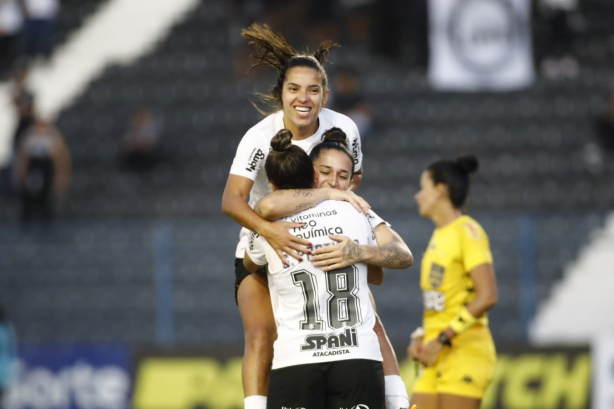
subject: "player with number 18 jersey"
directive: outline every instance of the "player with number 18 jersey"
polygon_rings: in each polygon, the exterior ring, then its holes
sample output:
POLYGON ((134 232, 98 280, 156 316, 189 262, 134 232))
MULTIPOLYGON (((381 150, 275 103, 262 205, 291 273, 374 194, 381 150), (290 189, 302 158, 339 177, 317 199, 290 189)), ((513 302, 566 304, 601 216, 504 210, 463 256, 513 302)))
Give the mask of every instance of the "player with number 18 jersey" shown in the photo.
MULTIPOLYGON (((264 239, 252 232, 247 250, 253 262, 260 265, 268 264, 268 280, 278 335, 274 345, 273 369, 296 365, 309 364, 354 359, 382 361, 378 340, 374 330, 375 316, 369 296, 367 280, 367 266, 363 263, 327 272, 313 266, 306 254, 301 262, 289 257, 282 261, 264 239), (285 267, 284 262, 290 266, 285 267)), ((348 236, 359 244, 371 245, 375 244, 373 233, 367 216, 358 212, 348 202, 326 201, 312 208, 279 221, 304 222, 303 227, 290 232, 311 241, 314 249, 336 243, 327 237, 331 234, 348 236)))

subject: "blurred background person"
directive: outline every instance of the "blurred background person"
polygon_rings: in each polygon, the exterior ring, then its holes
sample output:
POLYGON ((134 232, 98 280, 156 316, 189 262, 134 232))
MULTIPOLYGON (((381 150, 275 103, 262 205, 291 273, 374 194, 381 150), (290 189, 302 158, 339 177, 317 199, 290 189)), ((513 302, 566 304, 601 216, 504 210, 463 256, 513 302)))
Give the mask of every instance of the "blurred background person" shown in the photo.
POLYGON ((160 140, 163 127, 162 122, 149 108, 144 107, 137 110, 132 117, 131 125, 125 136, 121 149, 120 156, 121 168, 125 170, 139 172, 152 170, 162 159, 162 153, 160 147, 160 140))
POLYGON ((37 59, 48 60, 53 51, 55 43, 55 21, 60 8, 60 0, 22 0, 25 4, 27 18, 25 22, 24 31, 24 54, 28 61, 34 61, 37 59))
POLYGON ((373 121, 373 116, 372 109, 365 97, 359 90, 358 83, 358 74, 354 68, 349 66, 341 66, 336 70, 332 83, 331 100, 329 104, 331 109, 346 115, 352 119, 356 124, 360 133, 364 138, 368 134, 372 127, 373 121))
POLYGON ((5 402, 5 397, 8 391, 14 376, 15 367, 17 356, 17 339, 16 332, 12 324, 6 316, 3 306, 0 306, 0 408, 3 409, 6 407, 5 402))
POLYGON ((69 151, 63 137, 53 125, 39 117, 25 134, 18 151, 14 167, 14 176, 15 186, 20 195, 21 217, 22 223, 37 218, 44 220, 51 220, 54 216, 54 208, 62 204, 71 182, 71 163, 69 151))
POLYGON ((0 0, 0 78, 4 77, 10 70, 13 64, 17 59, 19 55, 21 35, 24 22, 24 10, 22 0, 0 0))
POLYGON ((578 0, 540 0, 538 3, 538 10, 546 25, 547 30, 547 34, 545 39, 546 53, 541 61, 541 66, 542 74, 547 78, 553 79, 562 78, 572 78, 577 77, 580 68, 578 60, 572 51, 572 44, 578 32, 582 29, 583 23, 583 19, 580 10, 578 0))
POLYGON ((489 239, 480 224, 461 212, 470 188, 470 177, 478 168, 477 158, 472 155, 465 155, 453 160, 445 159, 434 162, 422 173, 420 180, 420 190, 415 196, 420 215, 431 220, 436 226, 423 257, 420 282, 420 286, 423 291, 424 309, 423 326, 414 332, 408 351, 410 357, 422 364, 423 368, 414 385, 412 403, 423 409, 479 409, 485 392, 494 377, 496 358, 496 350, 488 324, 487 311, 497 303, 497 290, 489 239))
POLYGON ((27 71, 24 66, 14 69, 10 85, 11 100, 17 120, 12 138, 9 157, 7 161, 0 169, 0 185, 2 193, 5 197, 10 197, 12 194, 11 172, 13 160, 20 143, 21 138, 24 133, 31 125, 34 119, 33 109, 34 101, 34 96, 27 84, 27 71))
POLYGON ((595 123, 597 140, 600 147, 606 151, 614 152, 614 79, 613 79, 610 86, 609 97, 609 102, 604 112, 598 116, 595 123))
POLYGON ((12 149, 14 153, 19 147, 23 135, 34 122, 34 95, 27 83, 28 77, 28 73, 26 67, 20 66, 13 73, 11 84, 11 96, 12 102, 17 119, 17 125, 13 134, 12 149))

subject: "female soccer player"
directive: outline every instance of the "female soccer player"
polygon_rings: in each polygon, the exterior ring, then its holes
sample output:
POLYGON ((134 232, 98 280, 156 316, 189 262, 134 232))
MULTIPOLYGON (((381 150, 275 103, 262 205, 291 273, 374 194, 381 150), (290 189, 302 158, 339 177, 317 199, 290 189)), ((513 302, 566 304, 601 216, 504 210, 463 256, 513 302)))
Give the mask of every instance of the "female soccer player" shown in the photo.
MULTIPOLYGON (((265 240, 256 233, 252 233, 244 262, 248 270, 255 273, 262 266, 268 264, 269 285, 278 332, 269 389, 267 408, 295 407, 332 409, 354 407, 385 408, 382 360, 377 336, 374 331, 375 319, 367 283, 367 267, 364 262, 338 269, 324 271, 314 266, 307 255, 304 260, 281 259, 265 240)), ((355 210, 351 204, 337 201, 326 201, 288 218, 307 221, 305 226, 294 228, 292 232, 298 236, 309 236, 314 248, 335 244, 329 237, 330 232, 349 237, 360 245, 374 245, 374 235, 367 216, 355 210)), ((266 161, 265 168, 273 189, 304 189, 313 187, 314 171, 311 161, 305 152, 291 143, 291 132, 283 129, 271 141, 273 149, 266 161)))
MULTIPOLYGON (((291 215, 300 210, 307 209, 327 199, 350 201, 354 194, 348 190, 352 176, 352 156, 347 146, 345 133, 336 127, 324 132, 323 142, 315 146, 309 155, 316 170, 316 189, 297 189, 277 190, 261 199, 255 206, 255 211, 268 220, 276 220, 282 217, 291 215), (344 195, 350 196, 347 200, 344 195)), ((400 236, 384 221, 372 211, 369 211, 369 219, 375 235, 377 246, 359 245, 344 235, 328 235, 336 244, 316 249, 310 259, 314 265, 325 271, 342 268, 361 262, 368 263, 368 279, 370 284, 380 284, 383 280, 383 267, 394 269, 408 268, 414 261, 410 250, 400 236)), ((383 358, 385 381, 386 407, 390 409, 409 408, 409 402, 405 385, 400 376, 398 364, 395 353, 377 313, 375 331, 378 336, 383 358)))
POLYGON ((323 131, 338 126, 347 134, 352 151, 355 175, 352 181, 354 190, 360 183, 362 168, 362 153, 359 133, 353 121, 345 116, 324 108, 328 95, 328 78, 323 67, 329 51, 338 45, 331 42, 324 42, 314 54, 299 53, 280 35, 275 33, 266 25, 253 24, 241 34, 259 49, 257 65, 269 65, 278 71, 277 81, 268 95, 263 96, 264 100, 272 105, 275 111, 250 129, 244 136, 239 144, 230 172, 222 199, 222 211, 242 226, 239 243, 237 247, 235 265, 237 302, 244 326, 245 344, 242 375, 246 409, 262 409, 266 404, 266 394, 272 358, 272 345, 276 332, 267 285, 255 275, 251 275, 243 266, 243 258, 251 230, 264 237, 281 258, 284 253, 296 259, 300 258, 299 252, 305 253, 310 241, 290 233, 287 229, 301 227, 301 222, 272 223, 262 218, 251 208, 260 198, 271 191, 263 167, 270 148, 271 138, 280 130, 286 128, 293 133, 292 143, 309 152, 314 145, 320 142, 323 131))
POLYGON ((474 219, 461 213, 470 185, 469 175, 478 170, 478 160, 472 155, 466 155, 453 160, 440 160, 430 165, 421 175, 420 190, 415 196, 421 216, 431 219, 436 226, 422 260, 421 281, 424 303, 423 327, 414 332, 408 351, 410 357, 420 362, 424 367, 413 389, 412 403, 421 409, 479 409, 483 395, 493 376, 497 354, 488 326, 487 311, 497 303, 497 291, 492 257, 486 233, 474 219))

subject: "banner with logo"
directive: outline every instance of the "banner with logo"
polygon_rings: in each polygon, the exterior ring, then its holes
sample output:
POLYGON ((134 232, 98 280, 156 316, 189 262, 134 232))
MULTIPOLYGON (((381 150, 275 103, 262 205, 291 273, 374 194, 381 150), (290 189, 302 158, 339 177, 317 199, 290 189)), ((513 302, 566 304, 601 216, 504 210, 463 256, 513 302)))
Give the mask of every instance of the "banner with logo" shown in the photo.
MULTIPOLYGON (((137 409, 242 409, 244 405, 241 376, 242 360, 239 350, 231 350, 195 348, 190 350, 184 348, 154 349, 137 350, 132 408, 137 409)), ((498 360, 494 378, 481 405, 481 409, 591 409, 591 356, 588 347, 537 348, 524 345, 498 345, 498 360)), ((405 345, 397 348, 401 375, 410 394, 419 369, 414 362, 406 359, 402 354, 405 345)))
POLYGON ((593 409, 614 409, 614 335, 609 334, 601 336, 595 340, 592 346, 594 369, 593 373, 595 378, 593 392, 593 409))
POLYGON ((127 347, 116 345, 112 346, 80 345, 41 345, 39 346, 20 346, 15 381, 10 388, 6 397, 6 409, 128 409, 130 405, 131 375, 129 371, 130 355, 127 347))
POLYGON ((440 90, 463 91, 503 91, 524 88, 532 84, 534 76, 530 27, 530 0, 429 0, 430 44, 429 79, 433 87, 440 90))

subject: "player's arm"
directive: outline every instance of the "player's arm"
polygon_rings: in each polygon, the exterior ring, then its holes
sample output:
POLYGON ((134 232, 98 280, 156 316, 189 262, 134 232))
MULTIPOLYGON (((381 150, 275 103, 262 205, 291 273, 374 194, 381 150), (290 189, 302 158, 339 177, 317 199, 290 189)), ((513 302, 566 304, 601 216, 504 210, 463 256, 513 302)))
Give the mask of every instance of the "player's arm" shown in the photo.
POLYGON ((383 282, 385 274, 383 267, 369 264, 367 266, 367 280, 369 284, 377 285, 381 285, 383 282))
POLYGON ((285 222, 273 223, 262 218, 251 208, 247 202, 248 196, 253 184, 251 179, 241 176, 230 174, 222 198, 222 212, 230 217, 242 226, 263 236, 273 248, 283 261, 283 252, 298 260, 301 258, 297 252, 306 253, 309 245, 309 241, 293 235, 289 231, 290 228, 300 228, 303 223, 285 222))
POLYGON ((56 148, 54 151, 54 161, 57 171, 57 176, 54 182, 54 188, 58 193, 63 194, 68 190, 71 182, 71 158, 65 140, 62 135, 57 134, 53 136, 56 140, 56 148))
POLYGON ((370 208, 367 202, 359 196, 350 191, 344 191, 326 187, 315 189, 283 189, 275 191, 264 197, 257 202, 254 208, 255 212, 261 217, 270 221, 277 220, 282 217, 288 216, 312 207, 323 201, 328 200, 346 201, 353 205, 359 211, 366 214, 370 208))
POLYGON ((22 146, 19 150, 16 157, 12 177, 13 184, 16 188, 21 189, 25 181, 27 175, 28 165, 28 160, 26 150, 24 149, 25 139, 22 143, 22 146))
POLYGON ((413 256, 410 250, 401 237, 385 223, 380 223, 374 230, 377 245, 359 245, 348 237, 339 235, 329 235, 330 238, 338 242, 336 245, 323 247, 316 250, 310 259, 314 265, 321 268, 325 271, 342 268, 360 262, 364 262, 370 265, 393 269, 402 269, 410 267, 413 263, 413 256))
POLYGON ((451 339, 459 333, 464 331, 474 324, 477 319, 481 317, 498 302, 498 295, 493 265, 490 263, 484 263, 473 268, 470 273, 474 285, 475 297, 459 314, 444 331, 445 335, 451 339))
POLYGON ((476 296, 466 307, 462 309, 456 317, 452 319, 447 328, 442 331, 437 338, 430 341, 422 350, 420 357, 420 361, 427 366, 433 364, 440 351, 447 346, 453 346, 452 341, 454 337, 472 327, 480 317, 496 304, 498 299, 494 269, 492 263, 484 263, 473 268, 470 272, 474 285, 476 296))
POLYGON ((362 246, 370 249, 372 254, 364 261, 370 264, 392 269, 404 269, 413 265, 413 254, 407 245, 397 232, 392 229, 385 223, 381 223, 375 227, 374 232, 377 244, 376 246, 362 246))

